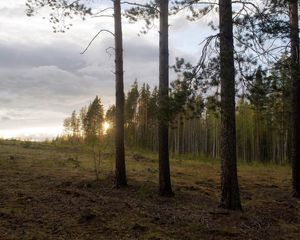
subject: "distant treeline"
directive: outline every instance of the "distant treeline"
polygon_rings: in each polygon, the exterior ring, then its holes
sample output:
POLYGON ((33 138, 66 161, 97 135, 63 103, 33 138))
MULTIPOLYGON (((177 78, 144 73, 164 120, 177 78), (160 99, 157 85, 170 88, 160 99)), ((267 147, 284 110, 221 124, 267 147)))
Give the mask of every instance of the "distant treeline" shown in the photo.
MULTIPOLYGON (((208 156, 214 158, 219 158, 220 150, 220 95, 217 87, 214 93, 204 95, 193 89, 184 80, 177 80, 171 84, 169 104, 169 116, 159 112, 158 103, 158 91, 156 87, 151 90, 148 84, 138 85, 136 80, 127 93, 125 100, 125 142, 128 147, 135 147, 147 149, 153 151, 158 151, 158 117, 165 117, 170 121, 169 142, 170 151, 175 154, 192 154, 196 156, 208 156)), ((256 160, 262 162, 270 162, 282 164, 290 163, 291 142, 290 111, 290 79, 286 62, 289 60, 285 56, 269 71, 263 71, 259 67, 247 90, 237 91, 237 104, 236 108, 237 122, 236 126, 237 134, 237 153, 240 160, 250 162, 256 160)), ((104 134, 103 124, 105 120, 114 126, 115 106, 111 106, 104 114, 101 98, 97 96, 89 106, 81 108, 77 114, 74 110, 71 116, 64 121, 64 139, 68 141, 83 142, 89 142, 94 139, 102 139, 104 134)), ((112 126, 107 132, 105 137, 112 139, 114 129, 112 126)))

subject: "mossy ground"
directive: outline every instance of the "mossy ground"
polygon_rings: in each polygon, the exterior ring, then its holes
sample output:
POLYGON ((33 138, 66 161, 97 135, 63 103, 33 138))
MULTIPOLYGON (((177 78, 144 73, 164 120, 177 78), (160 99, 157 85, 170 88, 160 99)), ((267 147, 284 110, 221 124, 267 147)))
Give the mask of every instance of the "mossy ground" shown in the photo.
POLYGON ((101 161, 101 179, 96 182, 93 167, 93 155, 86 150, 75 147, 58 147, 48 144, 25 142, 2 141, 0 147, 0 239, 31 239, 42 240, 51 239, 55 240, 64 239, 72 240, 79 239, 103 240, 119 239, 220 239, 300 239, 300 202, 291 197, 291 178, 289 166, 259 165, 239 164, 239 175, 243 212, 231 212, 217 209, 219 197, 219 181, 220 169, 218 161, 186 159, 177 157, 171 160, 172 180, 175 198, 162 198, 157 195, 157 158, 155 154, 148 154, 135 151, 128 151, 127 157, 128 187, 121 189, 113 189, 113 154, 106 152, 101 161))

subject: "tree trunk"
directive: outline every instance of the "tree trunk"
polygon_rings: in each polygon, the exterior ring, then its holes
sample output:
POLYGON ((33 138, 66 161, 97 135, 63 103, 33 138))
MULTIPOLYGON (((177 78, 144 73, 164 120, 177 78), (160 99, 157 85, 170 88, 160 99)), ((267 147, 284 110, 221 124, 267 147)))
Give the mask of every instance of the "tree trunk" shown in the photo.
POLYGON ((116 86, 116 130, 115 135, 116 159, 115 180, 116 188, 128 185, 127 184, 126 175, 125 159, 124 138, 124 92, 123 73, 124 75, 123 66, 123 51, 122 28, 121 13, 120 0, 114 0, 114 10, 115 32, 115 66, 116 70, 115 74, 116 86))
POLYGON ((261 133, 260 128, 260 112, 257 108, 255 111, 255 123, 256 133, 256 137, 255 137, 256 139, 255 144, 256 142, 255 155, 255 160, 261 162, 262 158, 261 160, 261 148, 260 131, 261 133))
POLYGON ((220 8, 220 64, 221 92, 221 161, 222 165, 221 170, 221 198, 220 207, 235 210, 241 210, 241 206, 237 174, 236 151, 236 130, 235 107, 235 80, 233 46, 233 33, 232 10, 232 5, 231 0, 219 0, 220 8))
POLYGON ((161 196, 172 196, 173 194, 171 186, 170 174, 169 157, 168 121, 169 116, 168 112, 168 99, 169 77, 169 60, 168 37, 168 10, 169 0, 159 0, 160 8, 160 28, 159 53, 159 85, 160 105, 159 140, 159 192, 161 196))
POLYGON ((290 0, 289 6, 290 22, 291 34, 290 32, 291 42, 291 67, 292 89, 292 136, 293 134, 292 141, 292 168, 293 190, 293 196, 300 198, 300 123, 300 93, 299 60, 299 51, 298 18, 298 0, 290 0))
POLYGON ((184 138, 184 122, 183 122, 184 120, 182 114, 180 114, 179 121, 179 126, 178 124, 179 130, 179 138, 178 136, 179 144, 179 152, 177 153, 182 154, 184 153, 184 145, 183 147, 184 143, 183 145, 184 141, 183 142, 184 138))

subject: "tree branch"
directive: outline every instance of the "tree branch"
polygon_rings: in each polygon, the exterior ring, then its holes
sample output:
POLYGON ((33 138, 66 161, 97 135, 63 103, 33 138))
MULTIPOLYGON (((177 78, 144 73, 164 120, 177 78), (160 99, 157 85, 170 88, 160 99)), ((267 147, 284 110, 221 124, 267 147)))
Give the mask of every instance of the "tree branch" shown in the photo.
POLYGON ((103 29, 99 31, 93 38, 89 43, 82 53, 81 52, 82 56, 89 48, 93 42, 102 32, 106 32, 110 34, 115 37, 115 34, 109 30, 105 29, 103 29))
POLYGON ((148 8, 158 12, 159 14, 160 10, 156 7, 152 7, 151 5, 147 4, 146 5, 137 3, 133 3, 125 1, 123 2, 121 2, 121 4, 125 4, 139 7, 148 8))

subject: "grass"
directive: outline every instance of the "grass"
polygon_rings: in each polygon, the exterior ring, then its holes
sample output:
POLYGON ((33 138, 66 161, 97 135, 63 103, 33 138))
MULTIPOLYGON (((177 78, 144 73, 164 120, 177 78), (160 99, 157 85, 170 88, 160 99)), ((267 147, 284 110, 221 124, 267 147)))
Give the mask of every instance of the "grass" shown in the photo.
POLYGON ((102 155, 100 181, 95 181, 92 161, 93 157, 89 150, 70 146, 55 146, 50 144, 12 141, 1 141, 0 146, 0 239, 29 239, 92 239, 144 239, 148 240, 167 239, 300 239, 300 202, 290 197, 291 187, 290 167, 284 166, 239 163, 239 177, 244 212, 233 212, 217 209, 220 185, 220 162, 207 159, 194 159, 190 157, 174 157, 171 161, 172 181, 175 198, 162 198, 157 195, 157 155, 146 151, 128 150, 126 156, 129 187, 122 189, 113 189, 114 155, 108 151, 102 155))

